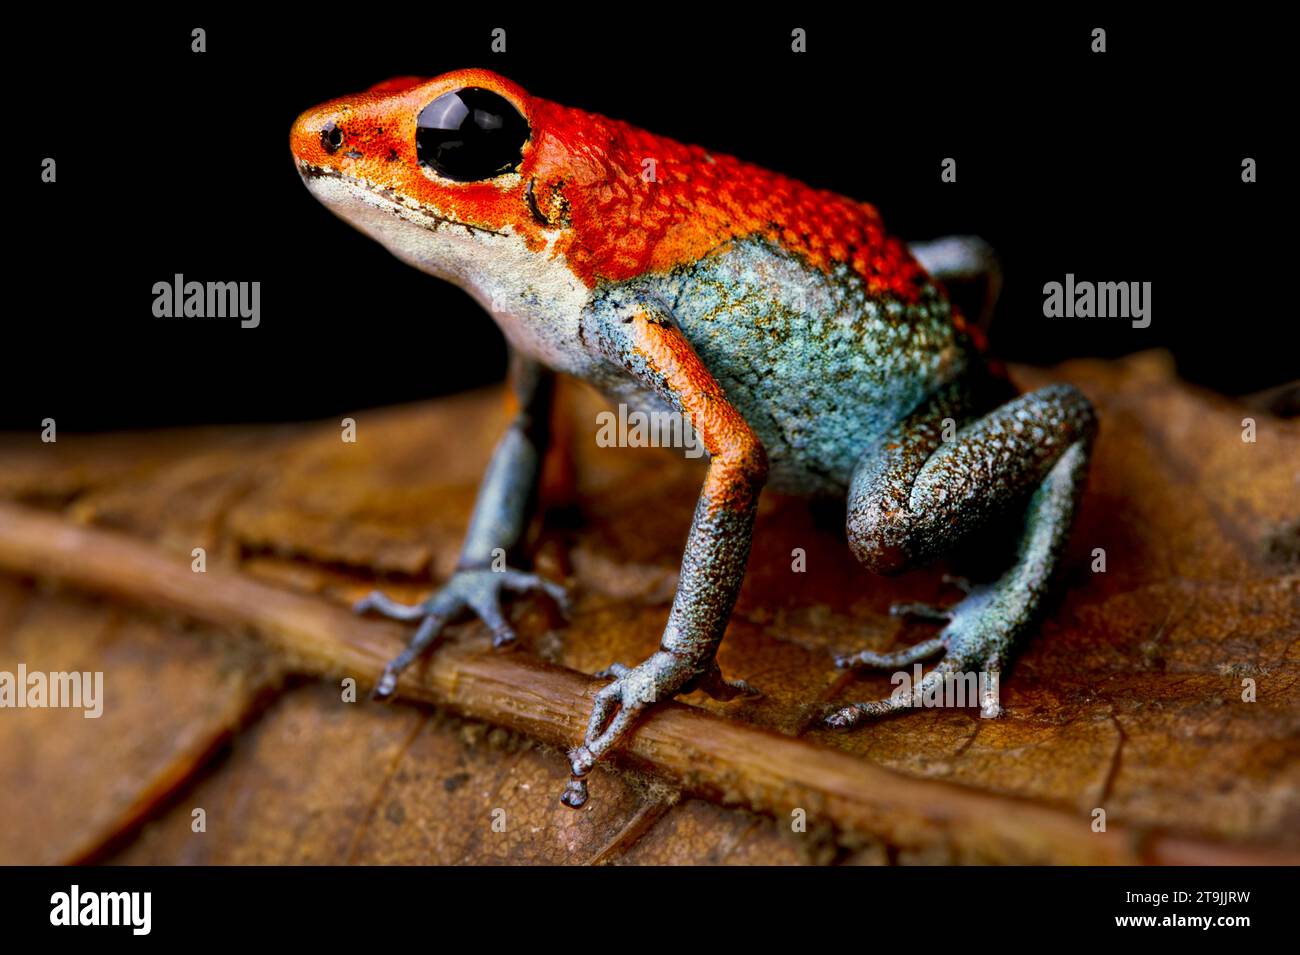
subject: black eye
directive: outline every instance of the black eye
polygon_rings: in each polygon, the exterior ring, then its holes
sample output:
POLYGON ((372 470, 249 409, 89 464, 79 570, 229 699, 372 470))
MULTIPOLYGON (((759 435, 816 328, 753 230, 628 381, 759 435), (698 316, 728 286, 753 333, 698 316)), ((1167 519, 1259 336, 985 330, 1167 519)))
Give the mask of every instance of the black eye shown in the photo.
POLYGON ((514 169, 521 161, 521 149, 531 133, 526 120, 513 105, 501 96, 486 89, 471 87, 443 94, 423 109, 417 119, 416 141, 418 161, 443 176, 461 182, 486 179, 514 169))

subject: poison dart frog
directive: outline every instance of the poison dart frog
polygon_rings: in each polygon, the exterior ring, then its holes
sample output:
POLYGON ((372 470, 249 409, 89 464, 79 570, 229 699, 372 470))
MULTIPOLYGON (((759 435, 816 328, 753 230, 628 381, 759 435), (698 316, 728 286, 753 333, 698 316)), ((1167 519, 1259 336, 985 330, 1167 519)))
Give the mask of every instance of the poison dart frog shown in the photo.
MULTIPOLYGON (((858 560, 873 572, 895 573, 941 554, 1001 513, 1024 513, 1018 548, 1001 578, 973 588, 951 608, 905 607, 944 624, 936 636, 900 652, 844 654, 835 665, 893 670, 939 657, 913 694, 834 706, 825 723, 842 730, 907 706, 950 673, 999 673, 1045 598, 1080 500, 1096 426, 1094 410, 1078 389, 1061 384, 1018 395, 980 348, 978 329, 951 304, 943 284, 966 275, 994 275, 987 246, 971 236, 909 246, 886 232, 876 208, 735 159, 536 97, 494 72, 470 68, 429 79, 399 78, 307 110, 291 127, 291 149, 302 180, 317 199, 401 260, 467 290, 500 325, 511 351, 511 382, 520 410, 498 443, 481 483, 456 571, 426 602, 408 607, 374 591, 355 608, 418 624, 407 648, 385 668, 374 694, 389 697, 400 674, 455 617, 478 615, 501 646, 515 639, 500 604, 504 593, 544 592, 563 605, 565 588, 519 568, 492 569, 493 550, 513 551, 524 531, 544 449, 555 372, 582 378, 635 410, 684 414, 709 457, 659 650, 634 667, 615 663, 601 673, 584 739, 569 755, 572 778, 560 799, 575 808, 587 800, 585 778, 651 704, 697 689, 723 701, 758 691, 721 673, 715 657, 744 576, 760 491, 845 496, 847 541, 858 560)), ((982 716, 1001 715, 996 690, 980 695, 982 716)))

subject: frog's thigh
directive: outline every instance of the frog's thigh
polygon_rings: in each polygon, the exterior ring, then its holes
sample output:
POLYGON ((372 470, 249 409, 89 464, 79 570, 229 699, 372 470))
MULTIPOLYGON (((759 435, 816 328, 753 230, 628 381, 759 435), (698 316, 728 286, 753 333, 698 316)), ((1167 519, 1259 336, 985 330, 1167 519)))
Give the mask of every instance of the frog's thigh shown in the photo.
POLYGON ((1053 385, 1019 397, 964 425, 960 391, 954 388, 937 395, 862 458, 853 475, 848 496, 847 535, 855 555, 868 569, 883 573, 897 572, 938 555, 1040 486, 1059 459, 1075 444, 1082 444, 1084 458, 1096 425, 1091 405, 1078 390, 1068 385, 1053 385))

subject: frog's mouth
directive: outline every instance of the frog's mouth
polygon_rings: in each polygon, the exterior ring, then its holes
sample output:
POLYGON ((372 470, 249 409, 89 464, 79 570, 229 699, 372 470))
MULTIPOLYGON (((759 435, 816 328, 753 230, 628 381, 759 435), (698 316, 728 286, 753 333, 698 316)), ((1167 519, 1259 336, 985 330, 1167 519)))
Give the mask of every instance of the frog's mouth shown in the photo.
POLYGON ((307 188, 324 204, 332 208, 337 205, 337 198, 331 195, 329 190, 317 188, 314 183, 324 180, 336 180, 350 189, 360 190, 384 201, 391 207, 389 211, 411 222, 410 214, 418 216, 421 221, 417 223, 434 232, 446 226, 464 228, 471 234, 502 236, 506 233, 465 222, 440 213, 387 187, 364 178, 349 175, 332 168, 316 165, 298 158, 296 165, 299 174, 307 188))

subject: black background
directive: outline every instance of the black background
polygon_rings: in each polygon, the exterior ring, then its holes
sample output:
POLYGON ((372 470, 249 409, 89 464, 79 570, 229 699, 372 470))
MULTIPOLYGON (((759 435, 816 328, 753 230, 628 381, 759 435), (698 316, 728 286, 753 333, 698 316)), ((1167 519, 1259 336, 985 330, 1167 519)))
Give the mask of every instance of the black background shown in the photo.
POLYGON ((193 948, 196 936, 208 945, 254 950, 359 951, 398 949, 404 944, 439 946, 447 936, 481 938, 495 949, 528 951, 551 939, 575 939, 580 944, 618 944, 629 952, 678 952, 699 940, 723 938, 728 946, 749 950, 804 931, 839 941, 868 930, 905 945, 943 933, 959 948, 975 938, 992 941, 999 951, 1017 951, 1016 939, 1115 944, 1117 939, 1162 950, 1165 944, 1181 952, 1255 950, 1293 929, 1295 868, 1205 866, 1155 867, 729 867, 723 877, 716 867, 509 867, 495 866, 446 868, 269 866, 211 867, 0 868, 0 911, 7 943, 53 950, 77 944, 103 951, 193 948), (152 932, 138 938, 126 927, 50 926, 51 896, 75 883, 81 892, 151 891, 152 932), (1172 927, 1116 926, 1116 916, 1249 917, 1250 926, 1172 927), (1129 894, 1249 892, 1249 901, 1227 905, 1131 903, 1129 894))
POLYGON ((408 268, 318 206, 298 180, 287 147, 288 128, 300 110, 390 77, 485 65, 514 79, 532 93, 726 152, 877 205, 891 230, 909 239, 978 232, 1003 258, 1007 284, 991 336, 998 356, 1031 363, 1170 347, 1184 376, 1227 393, 1254 391, 1296 376, 1292 203, 1281 201, 1287 170, 1278 143, 1295 112, 1284 82, 1286 31, 1264 18, 1144 22, 1098 11, 1076 17, 951 14, 928 6, 914 16, 887 16, 873 6, 830 14, 801 9, 705 15, 679 7, 622 4, 584 12, 571 6, 467 15, 435 5, 268 8, 239 16, 203 10, 63 22, 49 11, 12 25, 10 49, 25 76, 11 81, 9 154, 18 202, 10 208, 10 307, 4 323, 0 426, 35 430, 48 415, 64 430, 218 421, 303 419, 444 393, 500 378, 505 350, 494 324, 462 292, 408 268), (1137 330, 1124 320, 1050 320, 1042 317, 1043 284, 1071 272, 1082 281, 1152 281, 1153 323, 1137 330), (262 282, 262 324, 153 318, 151 286, 180 272, 188 279, 262 282), (1089 52, 1094 25, 1108 30, 1107 53, 1089 52), (1260 182, 1241 183, 1244 156, 1258 160, 1260 182), (794 26, 808 30, 808 53, 789 51, 794 26), (57 158, 58 183, 40 183, 40 162, 57 158), (506 28, 508 53, 490 53, 491 30, 506 28), (957 158, 958 182, 940 182, 940 161, 957 158), (207 29, 207 53, 190 52, 192 27, 207 29))

